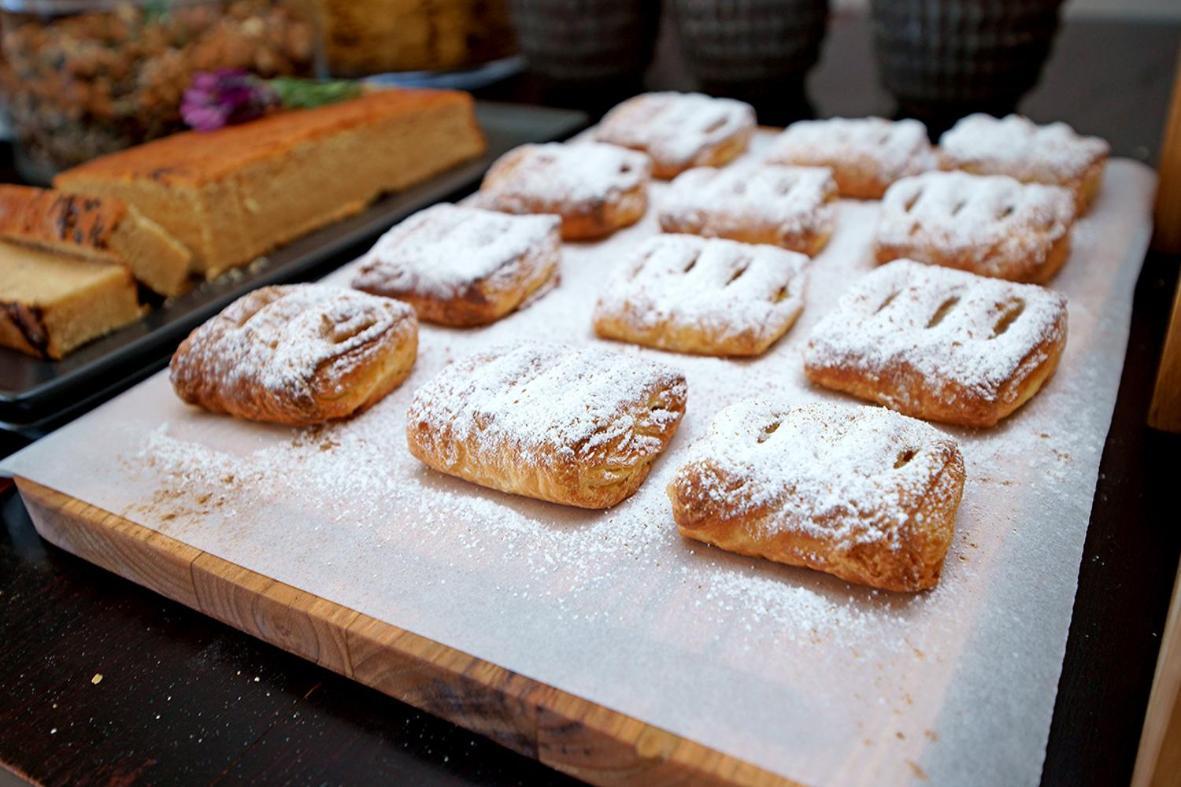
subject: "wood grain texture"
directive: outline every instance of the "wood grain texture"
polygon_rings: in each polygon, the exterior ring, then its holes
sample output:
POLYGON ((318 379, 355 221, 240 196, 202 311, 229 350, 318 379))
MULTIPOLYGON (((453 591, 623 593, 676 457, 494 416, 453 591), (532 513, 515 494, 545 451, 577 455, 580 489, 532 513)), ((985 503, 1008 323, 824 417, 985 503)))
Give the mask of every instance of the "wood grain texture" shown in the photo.
POLYGON ((1173 592, 1165 627, 1131 783, 1132 787, 1178 787, 1181 783, 1181 569, 1179 569, 1173 592))
POLYGON ((1155 386, 1148 416, 1148 424, 1153 428, 1168 432, 1181 433, 1181 283, 1179 283, 1174 296, 1173 305, 1156 379, 1155 386))
POLYGON ((676 735, 369 616, 300 591, 26 479, 17 478, 17 487, 40 535, 65 550, 259 638, 419 708, 488 737, 501 744, 590 783, 664 785, 694 783, 762 786, 795 784, 786 779, 676 735))
MULTIPOLYGON (((1168 117, 1164 133, 1158 170, 1159 180, 1154 212, 1154 227, 1153 248, 1171 254, 1181 254, 1181 52, 1179 50, 1168 117)), ((1149 426, 1171 432, 1181 432, 1181 286, 1178 287, 1174 302, 1149 413, 1149 426)))
POLYGON ((1172 91, 1166 123, 1163 133, 1158 170, 1159 179, 1154 211, 1154 229, 1153 246, 1155 250, 1171 254, 1181 254, 1181 51, 1178 51, 1172 91))

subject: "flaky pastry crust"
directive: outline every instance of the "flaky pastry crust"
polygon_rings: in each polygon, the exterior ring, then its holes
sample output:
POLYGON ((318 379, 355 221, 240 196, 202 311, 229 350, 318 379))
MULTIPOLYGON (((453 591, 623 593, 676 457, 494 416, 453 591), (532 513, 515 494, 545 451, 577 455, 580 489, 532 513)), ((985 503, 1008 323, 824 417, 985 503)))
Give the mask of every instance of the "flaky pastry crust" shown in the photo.
POLYGON ((667 490, 680 534, 734 552, 827 572, 845 580, 887 590, 913 592, 936 587, 951 539, 965 479, 964 463, 956 443, 928 425, 880 408, 846 408, 824 402, 792 408, 748 399, 724 410, 716 418, 707 437, 692 449, 691 456, 677 471, 667 490))
POLYGON ((412 454, 430 468, 500 491, 577 507, 599 509, 613 506, 636 492, 677 430, 685 408, 686 386, 682 374, 637 357, 598 349, 577 349, 541 344, 528 344, 501 351, 481 354, 454 363, 417 391, 407 414, 407 443, 412 454))
POLYGON ((640 220, 647 210, 651 163, 644 154, 610 145, 589 143, 567 145, 553 143, 542 145, 523 145, 505 154, 490 168, 473 203, 478 207, 514 214, 556 214, 562 219, 561 235, 564 240, 592 240, 605 237, 640 220))
POLYGON ((306 284, 265 287, 243 296, 191 333, 175 352, 170 365, 171 382, 178 396, 184 401, 216 413, 226 413, 243 419, 301 426, 348 417, 369 408, 395 388, 409 375, 417 354, 417 321, 411 306, 397 301, 339 287, 306 284))
POLYGON ((519 216, 441 203, 414 215, 385 234, 363 260, 351 284, 356 289, 410 303, 422 321, 457 327, 466 327, 490 324, 514 311, 555 278, 560 260, 560 218, 546 215, 519 216))
POLYGON ((965 426, 991 427, 1030 400, 1054 373, 1067 339, 1067 302, 1062 295, 1035 285, 1018 284, 900 259, 880 267, 858 280, 828 315, 814 329, 805 351, 805 374, 814 383, 878 403, 911 416, 965 426))

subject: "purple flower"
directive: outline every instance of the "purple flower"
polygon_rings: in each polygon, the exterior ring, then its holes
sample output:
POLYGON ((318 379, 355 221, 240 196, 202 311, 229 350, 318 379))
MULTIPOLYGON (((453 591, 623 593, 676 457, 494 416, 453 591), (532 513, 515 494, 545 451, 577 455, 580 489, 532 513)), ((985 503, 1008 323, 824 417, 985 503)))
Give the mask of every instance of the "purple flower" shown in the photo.
POLYGON ((230 124, 241 123, 261 116, 279 103, 274 91, 262 80, 243 70, 222 69, 215 72, 197 72, 182 99, 181 113, 184 120, 191 128, 201 131, 214 130, 230 124))

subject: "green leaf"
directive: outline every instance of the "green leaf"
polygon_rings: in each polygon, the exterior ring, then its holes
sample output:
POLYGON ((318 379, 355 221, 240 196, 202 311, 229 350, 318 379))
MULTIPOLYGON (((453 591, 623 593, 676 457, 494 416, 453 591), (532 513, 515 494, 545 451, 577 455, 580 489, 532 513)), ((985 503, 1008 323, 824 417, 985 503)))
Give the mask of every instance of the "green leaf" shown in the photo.
POLYGON ((277 95, 282 106, 286 108, 312 108, 358 97, 363 90, 359 82, 344 80, 327 80, 323 81, 288 77, 280 77, 266 81, 277 95))

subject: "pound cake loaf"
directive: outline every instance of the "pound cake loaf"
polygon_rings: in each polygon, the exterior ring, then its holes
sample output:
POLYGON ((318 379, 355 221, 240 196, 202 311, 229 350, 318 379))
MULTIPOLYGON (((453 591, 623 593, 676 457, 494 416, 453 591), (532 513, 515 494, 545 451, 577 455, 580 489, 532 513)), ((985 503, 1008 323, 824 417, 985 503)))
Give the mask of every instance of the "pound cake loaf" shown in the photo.
POLYGON ((83 196, 25 186, 3 185, 0 189, 0 239, 90 259, 123 264, 142 284, 163 295, 176 295, 187 289, 192 253, 161 227, 119 199, 83 196))
POLYGON ((119 264, 82 259, 0 241, 0 344, 33 356, 60 359, 75 348, 137 319, 144 312, 138 302, 136 283, 127 268, 119 264))
POLYGON ((56 187, 72 192, 121 198, 164 227, 194 253, 194 268, 208 277, 248 262, 287 241, 362 210, 380 194, 405 188, 482 153, 486 145, 475 119, 473 102, 469 94, 451 91, 413 90, 378 90, 348 101, 313 109, 285 112, 210 132, 186 132, 100 158, 60 174, 55 180, 56 187))

